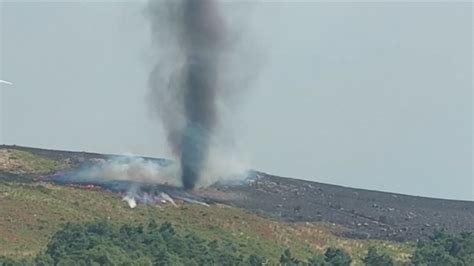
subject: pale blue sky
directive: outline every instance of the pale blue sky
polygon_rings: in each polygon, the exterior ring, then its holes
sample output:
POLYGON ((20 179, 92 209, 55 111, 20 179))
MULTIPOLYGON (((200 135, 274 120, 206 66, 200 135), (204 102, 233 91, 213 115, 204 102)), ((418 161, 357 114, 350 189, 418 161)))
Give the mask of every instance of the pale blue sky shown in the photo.
MULTIPOLYGON (((253 168, 276 174, 348 186, 443 198, 474 199, 472 144, 472 3, 284 3, 234 4, 223 7, 227 15, 245 22, 241 28, 250 44, 255 44, 260 66, 258 77, 242 96, 238 114, 234 122, 235 134, 253 168)), ((114 153, 124 152, 165 157, 169 154, 159 123, 151 119, 146 105, 147 75, 152 64, 147 24, 143 16, 144 2, 110 2, 36 3, 1 2, 0 78, 13 82, 14 86, 1 86, 1 143, 114 153)))

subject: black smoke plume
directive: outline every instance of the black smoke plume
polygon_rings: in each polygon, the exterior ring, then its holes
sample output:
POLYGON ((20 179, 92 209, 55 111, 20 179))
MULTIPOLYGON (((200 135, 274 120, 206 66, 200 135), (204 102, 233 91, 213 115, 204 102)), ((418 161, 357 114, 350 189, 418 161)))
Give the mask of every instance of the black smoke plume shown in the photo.
POLYGON ((194 188, 204 166, 209 152, 210 141, 218 119, 216 99, 218 95, 219 86, 218 82, 220 61, 225 48, 225 37, 224 24, 219 12, 217 2, 213 0, 176 0, 162 1, 150 1, 147 9, 151 24, 153 44, 160 58, 150 75, 149 84, 152 90, 151 101, 161 118, 173 151, 180 161, 183 186, 187 189, 194 188))

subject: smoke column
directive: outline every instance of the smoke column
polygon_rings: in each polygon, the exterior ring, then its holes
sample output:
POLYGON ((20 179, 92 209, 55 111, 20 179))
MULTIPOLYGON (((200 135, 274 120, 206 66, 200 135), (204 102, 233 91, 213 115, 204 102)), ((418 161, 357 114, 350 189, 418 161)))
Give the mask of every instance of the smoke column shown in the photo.
POLYGON ((181 175, 183 186, 187 189, 194 188, 204 166, 209 152, 210 139, 216 126, 218 117, 217 108, 219 65, 222 53, 225 49, 223 22, 218 11, 217 3, 213 0, 175 0, 173 1, 150 1, 148 8, 151 23, 152 37, 155 49, 159 49, 162 55, 151 74, 149 80, 152 91, 151 100, 160 116, 168 136, 168 140, 175 155, 179 157, 181 168, 181 175))

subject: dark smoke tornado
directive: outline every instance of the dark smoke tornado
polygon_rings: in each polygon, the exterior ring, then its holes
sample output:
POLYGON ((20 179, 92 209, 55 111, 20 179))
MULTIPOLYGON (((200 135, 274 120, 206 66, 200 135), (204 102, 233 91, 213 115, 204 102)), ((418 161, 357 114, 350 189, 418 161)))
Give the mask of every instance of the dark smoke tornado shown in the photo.
POLYGON ((209 150, 209 144, 217 119, 217 111, 216 102, 218 86, 219 64, 220 56, 224 49, 222 21, 219 15, 215 0, 183 0, 181 1, 154 1, 149 3, 148 9, 151 21, 152 36, 156 49, 161 49, 162 59, 158 62, 150 76, 150 86, 153 92, 151 101, 159 112, 168 135, 168 139, 176 155, 180 158, 183 186, 187 189, 194 188, 206 161, 209 150))

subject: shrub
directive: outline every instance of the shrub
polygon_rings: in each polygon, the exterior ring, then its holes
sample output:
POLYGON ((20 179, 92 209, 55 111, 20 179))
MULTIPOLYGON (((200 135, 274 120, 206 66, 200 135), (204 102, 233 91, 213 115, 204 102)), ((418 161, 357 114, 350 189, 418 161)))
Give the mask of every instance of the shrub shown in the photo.
POLYGON ((387 266, 391 266, 394 264, 392 259, 388 254, 384 254, 378 253, 375 247, 369 247, 367 256, 361 260, 366 264, 364 265, 371 266, 381 266, 379 265, 387 266))
POLYGON ((300 263, 300 261, 292 256, 292 255, 289 249, 287 247, 284 252, 280 257, 280 261, 281 265, 288 266, 299 265, 300 263))
POLYGON ((326 266, 327 264, 325 260, 325 258, 322 254, 316 253, 309 259, 307 264, 310 266, 326 266))
MULTIPOLYGON (((141 265, 241 265, 245 264, 254 265, 261 265, 265 259, 252 254, 246 259, 236 254, 236 246, 228 243, 221 244, 218 240, 208 241, 192 233, 183 236, 177 233, 172 224, 166 223, 159 225, 152 220, 148 226, 124 224, 120 225, 113 224, 103 221, 97 221, 92 223, 82 224, 68 224, 53 236, 48 245, 45 253, 38 256, 33 260, 35 265, 141 265)), ((5 258, 0 258, 0 265, 19 265, 15 261, 5 258)))
POLYGON ((352 260, 349 254, 345 251, 341 249, 333 247, 330 247, 326 250, 325 255, 325 260, 329 265, 336 266, 348 266, 351 264, 352 260))
POLYGON ((412 265, 474 265, 474 234, 471 232, 462 233, 458 235, 448 235, 441 231, 436 231, 429 241, 419 242, 415 251, 411 259, 412 265))

